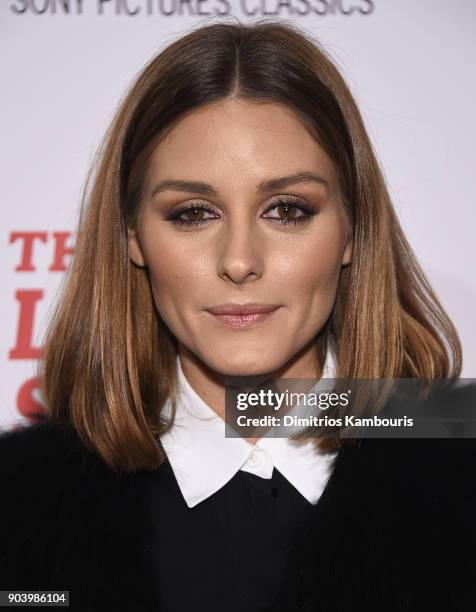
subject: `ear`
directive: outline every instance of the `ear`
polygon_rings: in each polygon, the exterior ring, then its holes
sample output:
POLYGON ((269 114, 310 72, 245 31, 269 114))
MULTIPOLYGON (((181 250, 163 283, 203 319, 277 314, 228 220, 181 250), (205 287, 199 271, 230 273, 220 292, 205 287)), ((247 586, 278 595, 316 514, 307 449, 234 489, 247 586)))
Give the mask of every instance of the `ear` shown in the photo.
POLYGON ((130 257, 133 263, 139 267, 145 267, 146 265, 142 250, 138 240, 137 233, 129 227, 128 230, 128 237, 130 257))
POLYGON ((342 266, 350 264, 350 263, 352 259, 353 241, 349 239, 346 245, 346 247, 343 254, 342 263, 341 261, 342 266))

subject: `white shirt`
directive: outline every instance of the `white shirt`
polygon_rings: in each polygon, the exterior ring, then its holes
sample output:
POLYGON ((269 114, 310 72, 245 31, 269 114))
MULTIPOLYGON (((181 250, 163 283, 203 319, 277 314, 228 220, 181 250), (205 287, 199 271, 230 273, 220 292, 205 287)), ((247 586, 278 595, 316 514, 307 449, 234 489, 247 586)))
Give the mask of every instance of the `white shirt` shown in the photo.
MULTIPOLYGON (((192 508, 215 493, 233 478, 240 469, 270 480, 275 467, 312 505, 317 503, 328 480, 336 453, 322 454, 315 447, 311 440, 297 445, 288 438, 261 437, 255 445, 240 437, 225 437, 225 421, 215 413, 195 391, 186 378, 177 354, 177 366, 178 388, 176 417, 171 430, 161 436, 162 445, 167 455, 182 494, 188 507, 192 508)), ((321 379, 335 377, 335 356, 332 350, 328 349, 321 379)), ((169 399, 164 406, 164 416, 171 416, 169 399)))

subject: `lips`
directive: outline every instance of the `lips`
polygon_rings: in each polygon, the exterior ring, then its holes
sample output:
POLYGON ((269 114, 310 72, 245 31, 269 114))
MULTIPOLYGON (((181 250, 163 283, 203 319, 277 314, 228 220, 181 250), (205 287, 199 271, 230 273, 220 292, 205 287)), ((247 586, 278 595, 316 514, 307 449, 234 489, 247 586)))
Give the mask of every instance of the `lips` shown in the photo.
POLYGON ((266 322, 274 317, 274 313, 280 309, 279 305, 249 303, 245 305, 233 304, 226 304, 208 309, 214 320, 219 322, 220 325, 237 330, 245 330, 256 325, 266 322))
POLYGON ((207 309, 211 314, 220 316, 221 315, 226 315, 240 317, 245 317, 249 315, 253 315, 269 313, 277 309, 280 306, 269 304, 248 304, 244 305, 232 304, 227 304, 207 309))

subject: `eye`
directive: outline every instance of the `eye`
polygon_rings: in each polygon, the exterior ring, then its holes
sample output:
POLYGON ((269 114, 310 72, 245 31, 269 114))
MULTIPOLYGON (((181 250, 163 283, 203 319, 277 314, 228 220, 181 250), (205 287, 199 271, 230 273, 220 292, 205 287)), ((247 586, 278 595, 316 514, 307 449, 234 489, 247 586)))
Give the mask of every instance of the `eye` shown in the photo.
MULTIPOLYGON (((300 200, 287 196, 279 196, 267 209, 264 214, 268 213, 271 211, 277 211, 277 216, 263 216, 263 218, 276 222, 282 225, 287 225, 291 223, 295 225, 310 221, 317 212, 312 206, 300 200)), ((219 218, 218 215, 199 202, 192 202, 171 213, 165 217, 166 220, 183 227, 191 227, 205 225, 211 220, 219 218), (207 217, 207 214, 212 215, 207 217)))
POLYGON ((266 218, 284 225, 291 223, 298 224, 308 222, 317 213, 314 208, 300 200, 286 196, 280 196, 266 212, 277 210, 279 216, 273 217, 264 217, 266 218))
POLYGON ((167 216, 166 220, 178 225, 189 226, 193 226, 205 224, 211 219, 219 217, 217 215, 202 205, 201 204, 192 202, 167 216), (204 213, 211 213, 215 217, 204 218, 204 213))

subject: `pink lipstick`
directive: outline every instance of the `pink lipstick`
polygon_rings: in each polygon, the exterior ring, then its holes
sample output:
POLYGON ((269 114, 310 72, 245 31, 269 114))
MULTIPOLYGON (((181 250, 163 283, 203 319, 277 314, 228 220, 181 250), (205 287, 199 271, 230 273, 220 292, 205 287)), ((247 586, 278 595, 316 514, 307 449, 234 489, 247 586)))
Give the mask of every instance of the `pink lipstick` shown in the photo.
POLYGON ((280 305, 251 303, 245 304, 233 304, 231 303, 207 309, 207 311, 224 324, 229 327, 236 328, 246 328, 265 321, 272 317, 273 313, 280 309, 280 305))

